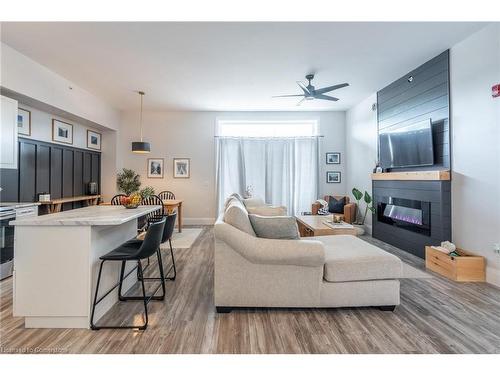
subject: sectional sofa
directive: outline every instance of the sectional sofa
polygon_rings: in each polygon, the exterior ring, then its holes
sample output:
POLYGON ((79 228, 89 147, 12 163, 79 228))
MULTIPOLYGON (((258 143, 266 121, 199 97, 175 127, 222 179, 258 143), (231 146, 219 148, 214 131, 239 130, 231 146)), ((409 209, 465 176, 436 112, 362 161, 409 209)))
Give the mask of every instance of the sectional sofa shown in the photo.
POLYGON ((354 236, 339 235, 335 236, 310 237, 306 239, 292 240, 270 239, 257 237, 249 219, 247 209, 242 201, 236 197, 231 197, 226 203, 224 211, 215 223, 215 267, 214 284, 215 304, 218 312, 228 312, 235 307, 275 307, 318 308, 376 306, 384 310, 393 310, 400 303, 399 280, 402 274, 402 263, 399 258, 354 236))

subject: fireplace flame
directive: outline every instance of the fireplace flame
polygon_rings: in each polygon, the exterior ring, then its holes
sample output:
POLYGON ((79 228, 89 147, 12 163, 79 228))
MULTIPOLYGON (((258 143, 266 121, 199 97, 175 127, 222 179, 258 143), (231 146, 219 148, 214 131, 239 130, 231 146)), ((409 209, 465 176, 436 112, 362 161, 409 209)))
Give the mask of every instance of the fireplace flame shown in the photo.
POLYGON ((384 216, 397 220, 409 223, 416 225, 423 225, 422 216, 422 210, 417 209, 413 208, 393 205, 387 204, 384 211, 384 216))

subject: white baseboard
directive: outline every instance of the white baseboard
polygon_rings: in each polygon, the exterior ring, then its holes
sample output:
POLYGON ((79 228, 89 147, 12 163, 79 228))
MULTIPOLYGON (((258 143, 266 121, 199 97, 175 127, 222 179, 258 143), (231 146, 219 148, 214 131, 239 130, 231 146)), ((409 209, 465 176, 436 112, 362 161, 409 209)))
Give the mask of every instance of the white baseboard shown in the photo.
POLYGON ((215 218, 183 218, 183 224, 186 225, 213 225, 215 222, 215 218))
POLYGON ((486 267, 486 282, 496 286, 500 288, 500 269, 495 268, 491 267, 486 267))

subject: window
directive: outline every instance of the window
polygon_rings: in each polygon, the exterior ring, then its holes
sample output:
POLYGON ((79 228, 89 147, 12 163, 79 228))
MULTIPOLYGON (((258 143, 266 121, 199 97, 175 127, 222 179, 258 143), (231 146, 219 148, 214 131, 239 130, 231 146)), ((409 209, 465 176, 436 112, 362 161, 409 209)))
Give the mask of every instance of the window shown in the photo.
POLYGON ((217 188, 219 213, 227 196, 235 192, 244 195, 246 189, 251 186, 254 196, 263 198, 267 203, 286 206, 290 215, 310 210, 310 205, 317 198, 318 188, 318 125, 316 120, 300 121, 219 121, 217 125, 217 188))
POLYGON ((309 137, 318 135, 318 125, 316 120, 281 121, 234 121, 220 120, 217 124, 217 135, 223 137, 246 137, 253 138, 276 137, 309 137))

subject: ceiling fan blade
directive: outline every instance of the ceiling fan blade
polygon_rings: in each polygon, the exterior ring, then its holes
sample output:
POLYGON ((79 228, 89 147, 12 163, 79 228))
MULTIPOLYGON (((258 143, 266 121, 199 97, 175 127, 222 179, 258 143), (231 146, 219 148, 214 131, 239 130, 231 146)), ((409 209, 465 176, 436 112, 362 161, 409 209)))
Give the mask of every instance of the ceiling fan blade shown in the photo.
POLYGON ((316 93, 318 94, 322 94, 338 89, 348 86, 350 85, 347 83, 342 83, 344 84, 339 84, 315 90, 316 93))
POLYGON ((306 98, 305 97, 301 99, 297 104, 297 106, 299 106, 303 103, 301 102, 304 102, 306 98))
POLYGON ((301 94, 298 94, 294 95, 284 95, 272 96, 273 98, 286 97, 302 97, 305 95, 301 94))
POLYGON ((333 97, 321 94, 317 94, 313 97, 316 99, 320 99, 332 101, 337 101, 340 99, 333 97))
POLYGON ((306 95, 310 95, 311 94, 309 90, 306 86, 305 84, 300 81, 297 81, 297 83, 302 90, 303 90, 306 95))

